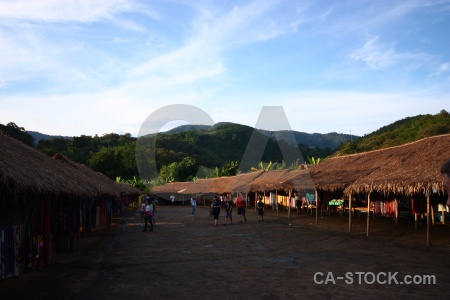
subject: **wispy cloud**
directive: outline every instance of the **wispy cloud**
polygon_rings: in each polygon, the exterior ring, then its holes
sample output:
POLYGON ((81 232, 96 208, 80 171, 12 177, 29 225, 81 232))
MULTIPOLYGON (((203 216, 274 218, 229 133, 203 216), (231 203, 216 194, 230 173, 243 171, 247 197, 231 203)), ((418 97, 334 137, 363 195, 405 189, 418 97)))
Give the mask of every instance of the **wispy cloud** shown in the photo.
POLYGON ((73 0, 45 0, 35 1, 17 0, 15 1, 4 1, 0 2, 0 19, 18 19, 45 22, 65 22, 69 21, 88 22, 92 22, 100 20, 113 18, 116 13, 135 11, 141 6, 134 1, 124 0, 112 0, 108 1, 96 0, 72 1, 73 0))
POLYGON ((362 47, 355 50, 349 56, 355 61, 361 61, 367 64, 371 68, 375 70, 380 70, 385 69, 402 64, 406 64, 406 68, 417 67, 431 60, 430 56, 421 52, 405 52, 397 51, 393 45, 379 43, 379 37, 371 37, 366 41, 362 47))

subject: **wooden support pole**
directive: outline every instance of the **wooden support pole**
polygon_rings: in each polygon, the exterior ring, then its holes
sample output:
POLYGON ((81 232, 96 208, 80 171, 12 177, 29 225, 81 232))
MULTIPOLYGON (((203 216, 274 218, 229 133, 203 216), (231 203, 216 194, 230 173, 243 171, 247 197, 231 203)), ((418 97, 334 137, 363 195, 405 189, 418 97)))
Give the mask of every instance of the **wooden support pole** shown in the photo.
MULTIPOLYGON (((430 205, 431 217, 433 227, 435 225, 435 221, 434 210, 433 206, 430 205)), ((427 199, 427 204, 428 202, 428 197, 427 199)))
POLYGON ((368 194, 367 209, 367 225, 366 234, 367 238, 369 236, 370 224, 370 203, 371 205, 370 200, 370 193, 368 194))
POLYGON ((426 194, 427 198, 427 226, 426 235, 427 233, 426 241, 426 245, 429 246, 431 245, 430 228, 430 197, 428 192, 428 190, 426 194))
POLYGON ((290 201, 292 190, 293 189, 289 189, 288 204, 288 214, 289 226, 291 226, 292 225, 291 220, 291 208, 290 201))
MULTIPOLYGON (((349 232, 351 232, 352 228, 352 212, 351 214, 352 208, 352 194, 349 194, 349 232)), ((345 210, 345 206, 344 204, 342 209, 343 211, 345 210)))
POLYGON ((415 225, 415 229, 419 228, 418 227, 418 213, 414 213, 415 225))
POLYGON ((275 203, 276 207, 277 217, 279 215, 278 204, 278 191, 276 191, 275 199, 275 203))
POLYGON ((316 188, 315 193, 316 209, 316 226, 318 226, 318 204, 319 206, 318 192, 316 188))

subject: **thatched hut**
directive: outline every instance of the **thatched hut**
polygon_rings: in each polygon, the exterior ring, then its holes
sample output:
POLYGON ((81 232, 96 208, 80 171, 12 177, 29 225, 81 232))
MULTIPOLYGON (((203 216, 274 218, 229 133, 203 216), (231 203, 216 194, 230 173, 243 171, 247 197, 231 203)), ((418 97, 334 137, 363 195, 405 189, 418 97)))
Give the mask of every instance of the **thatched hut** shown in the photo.
POLYGON ((104 216, 105 224, 110 224, 111 207, 114 199, 121 191, 114 182, 87 168, 65 159, 53 159, 39 151, 1 133, 0 134, 0 227, 2 238, 1 243, 2 250, 8 248, 11 252, 6 262, 2 266, 0 277, 4 278, 19 275, 31 265, 33 269, 39 269, 49 264, 53 251, 73 251, 75 247, 75 240, 82 227, 84 231, 95 226, 94 222, 88 223, 83 220, 92 220, 104 216), (106 214, 102 215, 101 210, 91 211, 83 210, 87 207, 105 207, 106 214))
MULTIPOLYGON (((440 174, 440 166, 450 158, 450 134, 425 138, 411 143, 398 146, 357 154, 330 158, 311 169, 311 175, 317 189, 328 192, 338 192, 350 200, 348 210, 352 212, 352 197, 363 197, 363 202, 366 206, 365 211, 367 215, 367 236, 369 232, 369 212, 375 213, 379 210, 392 212, 398 217, 399 198, 410 197, 411 203, 416 203, 416 207, 424 207, 428 221, 434 215, 430 208, 430 198, 433 193, 438 196, 444 194, 442 174, 440 174)), ((349 230, 351 230, 351 213, 349 213, 349 230)))

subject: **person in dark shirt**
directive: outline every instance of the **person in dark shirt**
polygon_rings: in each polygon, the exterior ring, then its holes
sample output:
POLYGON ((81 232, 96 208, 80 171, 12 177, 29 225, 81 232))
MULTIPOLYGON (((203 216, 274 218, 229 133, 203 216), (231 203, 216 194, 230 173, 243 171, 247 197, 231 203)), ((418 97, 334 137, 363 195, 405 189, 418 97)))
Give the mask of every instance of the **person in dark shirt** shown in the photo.
POLYGON ((231 198, 227 198, 225 204, 225 209, 226 213, 225 220, 225 224, 223 225, 228 225, 228 220, 230 220, 230 226, 232 223, 232 218, 233 202, 231 198))
POLYGON ((218 199, 217 196, 214 196, 211 206, 213 217, 214 215, 214 225, 217 226, 218 218, 220 214, 220 204, 218 199))
POLYGON ((260 197, 258 202, 257 205, 259 219, 258 222, 260 222, 264 221, 264 203, 262 201, 262 197, 260 197))

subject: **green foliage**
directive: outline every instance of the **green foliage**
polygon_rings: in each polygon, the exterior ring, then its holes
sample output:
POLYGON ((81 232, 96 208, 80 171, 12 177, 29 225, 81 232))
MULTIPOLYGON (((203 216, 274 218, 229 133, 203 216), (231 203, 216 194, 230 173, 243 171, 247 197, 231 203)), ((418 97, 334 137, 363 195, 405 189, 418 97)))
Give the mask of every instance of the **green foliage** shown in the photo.
POLYGON ((316 165, 320 163, 321 162, 321 158, 319 157, 320 158, 309 157, 308 155, 307 159, 310 165, 311 164, 316 165))
POLYGON ((274 163, 271 161, 267 163, 262 161, 260 161, 258 165, 258 167, 252 167, 251 170, 254 171, 261 170, 268 171, 274 167, 278 163, 274 163))
MULTIPOLYGON (((75 161, 86 165, 114 179, 118 176, 127 180, 141 176, 148 186, 157 181, 162 182, 191 180, 197 177, 206 178, 235 175, 250 138, 254 134, 262 140, 267 141, 261 160, 264 164, 272 164, 271 168, 296 168, 303 158, 289 166, 285 163, 277 139, 269 138, 267 132, 255 131, 253 127, 230 123, 223 123, 212 126, 200 126, 188 125, 166 132, 151 135, 138 141, 130 135, 106 134, 102 136, 88 136, 84 135, 68 139, 62 137, 39 141, 37 148, 49 155, 60 153, 75 161)), ((299 144, 300 151, 304 156, 325 157, 333 153, 331 149, 299 144)), ((276 137, 282 144, 284 134, 276 137)))
POLYGON ((237 170, 239 165, 237 161, 228 161, 230 162, 226 162, 222 167, 216 167, 215 170, 216 174, 214 175, 217 177, 228 176, 232 176, 236 175, 237 170))
POLYGON ((450 133, 450 115, 446 110, 442 110, 437 115, 420 115, 403 119, 383 127, 376 131, 370 134, 360 138, 352 142, 345 143, 335 154, 338 155, 355 153, 368 151, 395 146, 415 141, 427 137, 437 135, 450 133))
POLYGON ((160 170, 160 174, 163 179, 167 182, 180 181, 189 181, 193 179, 198 169, 198 165, 194 158, 190 157, 184 157, 181 162, 175 162, 168 165, 163 166, 160 170))
POLYGON ((0 124, 0 131, 2 131, 7 135, 13 138, 23 142, 25 144, 31 147, 34 147, 34 138, 22 127, 17 126, 15 123, 11 122, 6 125, 0 124))
POLYGON ((149 190, 147 186, 143 180, 138 177, 134 176, 133 179, 129 180, 122 179, 120 176, 116 178, 117 183, 118 182, 122 182, 127 183, 140 190, 144 192, 150 191, 149 190))

